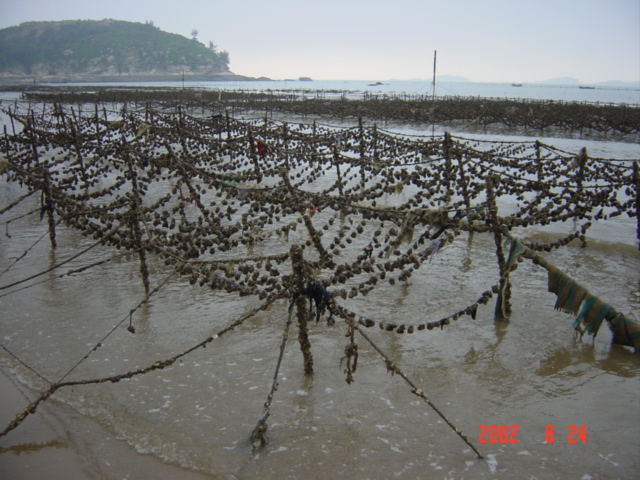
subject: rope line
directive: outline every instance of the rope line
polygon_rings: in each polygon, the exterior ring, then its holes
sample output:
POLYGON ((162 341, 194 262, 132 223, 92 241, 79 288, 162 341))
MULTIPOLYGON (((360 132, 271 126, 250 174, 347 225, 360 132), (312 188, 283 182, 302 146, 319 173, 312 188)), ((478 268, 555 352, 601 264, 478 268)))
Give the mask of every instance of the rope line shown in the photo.
POLYGON ((94 248, 99 245, 104 243, 104 241, 116 233, 117 229, 108 232, 105 237, 100 239, 78 253, 59 263, 45 270, 32 275, 26 278, 19 280, 7 285, 0 286, 0 290, 4 290, 26 282, 33 279, 46 274, 72 261, 86 253, 94 248))
MULTIPOLYGON (((115 383, 157 370, 161 370, 172 365, 179 359, 189 354, 198 349, 205 347, 214 340, 221 337, 225 334, 239 326, 247 320, 268 307, 275 299, 272 299, 238 319, 209 337, 186 350, 162 361, 157 361, 146 367, 141 368, 124 373, 93 379, 84 379, 80 380, 63 382, 62 380, 53 384, 35 400, 28 405, 23 412, 19 413, 7 426, 4 430, 0 432, 0 437, 6 436, 11 431, 18 427, 30 414, 34 414, 41 402, 48 400, 58 389, 65 387, 104 383, 108 382, 115 383)), ((64 379, 75 367, 75 366, 62 378, 64 379)))
POLYGON ((483 456, 471 442, 466 435, 447 418, 433 403, 427 396, 423 390, 415 385, 415 383, 404 373, 400 369, 370 338, 360 327, 356 325, 354 328, 378 353, 384 361, 388 371, 393 375, 397 374, 412 388, 411 392, 425 401, 445 422, 476 454, 479 459, 483 459, 483 456))
POLYGON ((267 396, 264 406, 264 410, 263 414, 258 421, 250 437, 252 448, 255 450, 262 448, 266 445, 266 440, 265 436, 268 428, 267 421, 270 414, 270 410, 274 395, 279 385, 278 382, 278 377, 280 368, 284 354, 285 348, 289 333, 289 330, 292 323, 292 304, 289 309, 287 321, 282 335, 282 339, 271 388, 267 396))
POLYGON ((53 384, 53 382, 49 380, 20 358, 16 355, 4 345, 0 343, 0 347, 26 368, 47 383, 51 385, 53 384))
MULTIPOLYGON (((76 274, 81 273, 87 270, 110 262, 124 257, 130 254, 128 252, 117 255, 115 255, 103 260, 97 261, 91 264, 80 267, 57 275, 53 277, 42 280, 29 285, 24 286, 15 290, 1 294, 0 293, 0 298, 16 293, 23 290, 27 289, 58 279, 62 278, 66 276, 71 276, 76 274)), ((46 232, 42 238, 47 235, 46 232)), ((2 275, 0 273, 0 278, 2 275)))

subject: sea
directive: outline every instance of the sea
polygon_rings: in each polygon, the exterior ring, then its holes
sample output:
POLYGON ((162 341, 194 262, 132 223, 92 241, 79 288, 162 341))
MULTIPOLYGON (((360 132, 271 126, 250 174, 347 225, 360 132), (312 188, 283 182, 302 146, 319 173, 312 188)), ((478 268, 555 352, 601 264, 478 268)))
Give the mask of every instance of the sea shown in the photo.
POLYGON ((336 94, 340 95, 347 94, 354 96, 414 95, 442 97, 470 97, 571 102, 584 102, 596 104, 615 104, 635 106, 640 105, 640 86, 615 86, 603 84, 591 85, 534 83, 466 82, 442 81, 435 84, 427 80, 390 80, 386 81, 364 80, 317 80, 307 81, 293 80, 196 82, 188 81, 168 82, 142 82, 134 84, 128 84, 124 82, 112 83, 87 83, 43 84, 47 86, 77 86, 101 88, 112 86, 178 87, 217 90, 229 90, 263 92, 298 92, 302 94, 336 94))
POLYGON ((216 89, 250 90, 255 91, 283 90, 351 92, 355 94, 380 95, 420 95, 442 97, 481 97, 486 98, 548 100, 571 102, 585 102, 599 104, 617 104, 640 105, 640 88, 601 86, 590 87, 575 85, 561 85, 528 83, 516 85, 507 83, 452 82, 433 83, 426 81, 339 81, 333 81, 281 81, 259 82, 214 82, 207 88, 216 89))
MULTIPOLYGON (((323 320, 309 327, 315 373, 306 376, 294 324, 285 350, 270 413, 265 448, 254 452, 248 439, 263 411, 272 382, 287 319, 287 301, 279 302, 202 348, 195 350, 170 367, 118 382, 61 388, 17 428, 0 438, 0 479, 324 479, 334 477, 356 479, 640 479, 640 356, 630 348, 613 345, 605 324, 596 338, 575 336, 571 316, 554 310, 555 296, 547 291, 547 271, 527 261, 511 274, 513 313, 509 322, 494 321, 494 301, 479 309, 475 320, 465 315, 445 328, 400 335, 371 328, 365 331, 427 398, 419 397, 363 337, 355 336, 360 350, 353 384, 345 381, 346 326, 340 322, 330 326, 323 320), (481 460, 433 408, 437 408, 483 454, 481 460)), ((56 250, 48 243, 46 222, 38 216, 41 199, 31 196, 0 216, 0 431, 48 386, 74 368, 67 381, 131 372, 187 350, 258 307, 261 301, 191 285, 188 278, 172 277, 163 262, 150 257, 151 284, 160 290, 138 308, 145 296, 136 255, 125 255, 82 272, 81 267, 113 257, 113 249, 97 246, 78 259, 71 258, 94 242, 72 229, 59 227, 56 250), (2 288, 45 271, 23 288, 2 288), (135 335, 126 330, 131 314, 135 320, 135 335), (65 266, 48 270, 67 259, 65 266)), ((350 309, 379 321, 416 323, 440 319, 475 301, 496 278, 495 242, 491 234, 461 234, 403 284, 387 285, 347 302, 350 309)), ((590 228, 586 249, 577 241, 544 256, 634 321, 640 322, 640 261, 635 218, 621 216, 590 228)), ((640 90, 631 88, 459 83, 436 84, 435 95, 639 105, 640 90)), ((433 85, 425 82, 283 81, 279 82, 224 82, 146 83, 141 86, 174 86, 215 90, 290 91, 316 95, 432 95, 433 85)), ((631 162, 640 160, 640 143, 565 137, 541 137, 540 141, 577 154, 584 146, 594 156, 631 162)), ((553 241, 577 226, 568 223, 557 230, 538 226, 520 227, 514 234, 526 241, 553 241)), ((488 131, 471 133, 466 129, 452 134, 483 140, 532 141, 532 137, 488 131)), ((0 176, 0 210, 27 192, 23 187, 0 176)), ((432 125, 393 125, 389 127, 400 134, 431 136, 432 125)), ((20 101, 19 93, 3 92, 0 109, 20 101)))

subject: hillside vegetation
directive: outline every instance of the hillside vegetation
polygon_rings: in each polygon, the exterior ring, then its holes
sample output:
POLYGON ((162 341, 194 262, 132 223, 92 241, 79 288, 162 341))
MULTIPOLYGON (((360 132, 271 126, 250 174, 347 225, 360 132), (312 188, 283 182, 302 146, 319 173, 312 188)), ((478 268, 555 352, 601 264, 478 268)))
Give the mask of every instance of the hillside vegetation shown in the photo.
POLYGON ((55 22, 30 22, 0 30, 0 73, 4 76, 62 76, 108 76, 199 75, 232 75, 228 68, 229 58, 227 51, 218 52, 193 39, 160 30, 151 23, 142 24, 108 19, 100 21, 74 20, 55 22))

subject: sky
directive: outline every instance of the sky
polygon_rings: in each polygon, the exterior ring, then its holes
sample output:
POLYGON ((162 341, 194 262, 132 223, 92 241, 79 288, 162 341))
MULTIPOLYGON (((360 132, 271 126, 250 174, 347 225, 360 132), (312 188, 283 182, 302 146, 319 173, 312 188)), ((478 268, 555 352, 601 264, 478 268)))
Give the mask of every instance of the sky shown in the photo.
POLYGON ((264 76, 277 80, 305 76, 320 80, 396 80, 427 79, 432 78, 434 54, 437 50, 437 75, 461 76, 476 82, 534 82, 570 76, 586 84, 613 80, 640 81, 640 0, 178 0, 0 0, 0 29, 24 22, 108 18, 144 23, 152 21, 159 29, 191 38, 193 29, 198 31, 198 40, 207 45, 212 41, 219 49, 229 51, 231 72, 254 77, 264 76))

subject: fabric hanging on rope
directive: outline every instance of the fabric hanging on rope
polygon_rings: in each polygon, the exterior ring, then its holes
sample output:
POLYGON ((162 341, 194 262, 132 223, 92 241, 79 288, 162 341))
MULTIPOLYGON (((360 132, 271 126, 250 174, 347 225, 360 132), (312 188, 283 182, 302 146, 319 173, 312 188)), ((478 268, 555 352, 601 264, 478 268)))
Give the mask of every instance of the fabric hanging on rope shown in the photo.
MULTIPOLYGON (((554 309, 577 315, 572 326, 582 334, 586 333, 591 335, 595 338, 604 319, 606 319, 613 334, 612 343, 619 345, 633 347, 636 352, 640 352, 640 324, 636 323, 593 294, 585 287, 570 277, 564 272, 536 253, 516 238, 508 237, 505 242, 505 249, 510 243, 510 250, 506 266, 509 270, 521 256, 530 259, 536 264, 546 269, 548 273, 548 291, 556 294, 557 300, 554 309)), ((501 302, 500 294, 497 301, 501 302)))
POLYGON ((595 338, 603 321, 612 309, 612 307, 608 304, 592 294, 588 293, 587 297, 582 304, 580 311, 573 323, 574 327, 578 332, 591 334, 595 338))
MULTIPOLYGON (((510 248, 508 257, 506 263, 506 270, 510 271, 520 256, 523 256, 528 247, 516 239, 512 239, 508 237, 504 243, 504 247, 506 248, 510 241, 510 248)), ((497 296, 494 313, 494 317, 498 320, 503 320, 508 318, 509 316, 506 311, 506 306, 504 301, 505 297, 505 290, 507 286, 507 282, 503 282, 497 296)))
POLYGON ((554 309, 568 313, 579 314, 581 305, 587 296, 588 290, 584 287, 553 265, 547 264, 548 276, 548 291, 557 295, 557 300, 554 309))
POLYGON ((637 353, 640 349, 640 324, 635 323, 616 311, 616 314, 611 318, 607 317, 613 336, 612 342, 615 344, 625 346, 634 346, 637 353))

